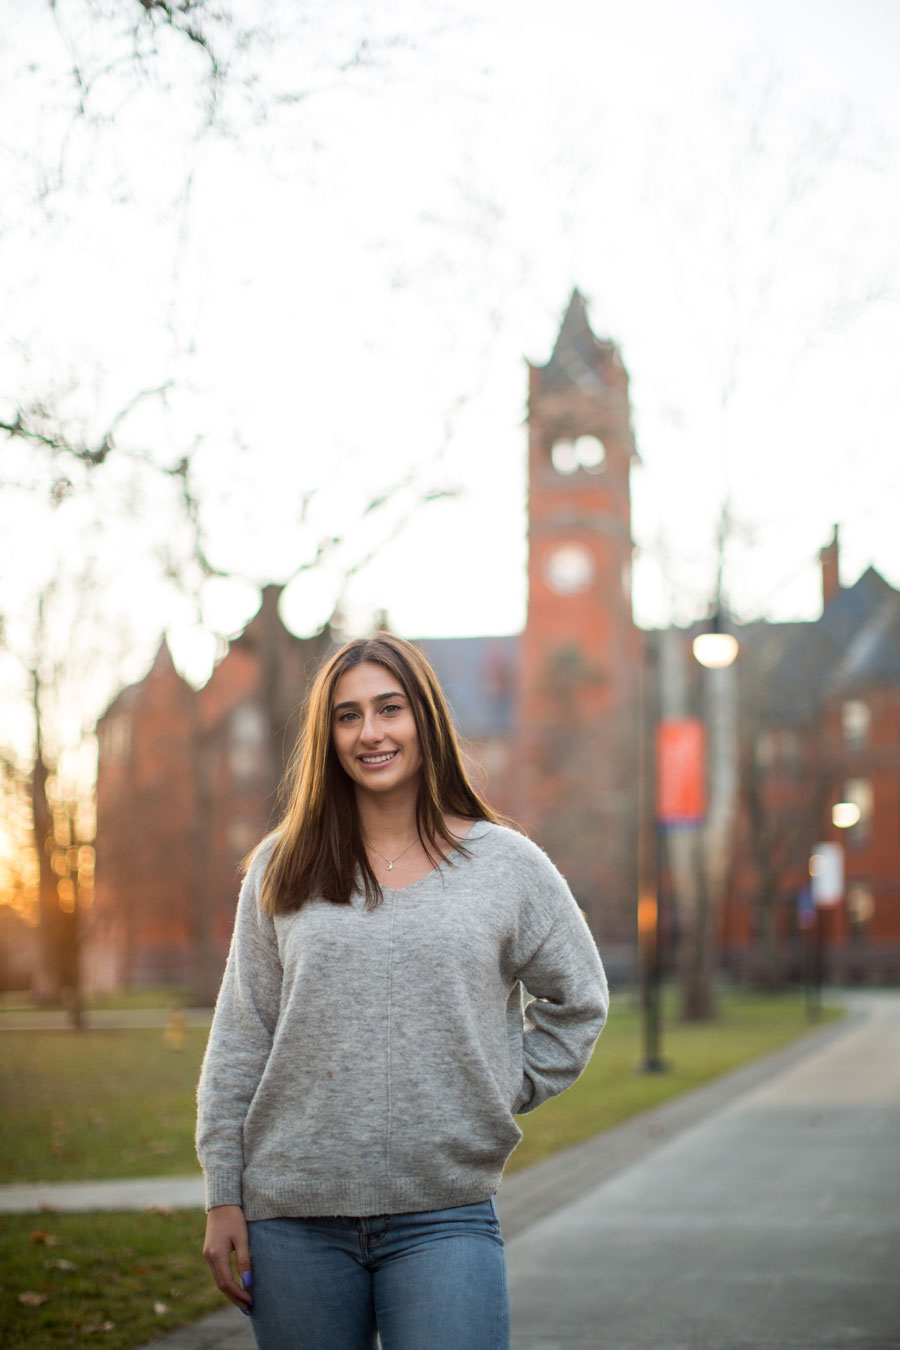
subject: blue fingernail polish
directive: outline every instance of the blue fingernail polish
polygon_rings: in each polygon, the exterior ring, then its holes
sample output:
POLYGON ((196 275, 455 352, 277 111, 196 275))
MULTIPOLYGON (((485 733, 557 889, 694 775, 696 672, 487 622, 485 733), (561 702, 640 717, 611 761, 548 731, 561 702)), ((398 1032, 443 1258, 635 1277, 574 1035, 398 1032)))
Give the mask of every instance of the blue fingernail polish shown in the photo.
POLYGON ((241 1278, 243 1287, 246 1289, 251 1287, 252 1283, 252 1272, 248 1271, 243 1273, 241 1278))

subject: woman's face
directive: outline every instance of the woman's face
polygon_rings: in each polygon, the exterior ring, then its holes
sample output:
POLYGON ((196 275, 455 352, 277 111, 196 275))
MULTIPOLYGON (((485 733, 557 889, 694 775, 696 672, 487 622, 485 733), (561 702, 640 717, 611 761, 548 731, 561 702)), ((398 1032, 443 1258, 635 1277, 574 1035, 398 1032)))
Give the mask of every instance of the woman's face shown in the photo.
POLYGON ((332 738, 340 764, 357 788, 379 794, 417 786, 422 760, 415 720, 409 699, 396 677, 383 666, 373 663, 362 663, 345 672, 336 683, 332 715, 332 738))

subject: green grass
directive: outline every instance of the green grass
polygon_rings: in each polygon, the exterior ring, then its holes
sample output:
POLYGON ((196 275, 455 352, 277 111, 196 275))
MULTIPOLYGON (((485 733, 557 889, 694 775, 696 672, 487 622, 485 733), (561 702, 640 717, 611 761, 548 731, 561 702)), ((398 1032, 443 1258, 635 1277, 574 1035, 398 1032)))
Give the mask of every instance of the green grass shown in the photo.
MULTIPOLYGON (((165 1009, 172 1005, 193 1006, 193 992, 187 987, 158 986, 94 996, 85 1000, 85 1008, 90 1009, 127 1009, 165 1009)), ((0 1012, 31 1012, 41 1010, 41 1006, 33 1001, 28 990, 0 992, 0 1012)))
POLYGON ((173 1213, 69 1214, 14 1215, 0 1217, 0 1326, 4 1350, 33 1350, 101 1344, 108 1350, 131 1350, 225 1305, 212 1282, 201 1252, 205 1216, 198 1209, 173 1213), (44 1299, 36 1307, 19 1301, 22 1295, 44 1299))
MULTIPOLYGON (((183 1173, 196 1169, 192 1142, 194 1090, 207 1031, 190 1030, 183 1051, 167 1049, 160 1030, 0 1033, 0 1090, 7 1105, 2 1180, 61 1180, 183 1173)), ((199 1210, 174 1213, 43 1214, 0 1217, 0 1322, 4 1350, 82 1346, 99 1343, 117 1350, 130 1350, 226 1304, 213 1286, 201 1254, 204 1220, 199 1210), (47 1297, 36 1307, 18 1302, 22 1293, 47 1297), (36 1231, 57 1240, 51 1245, 31 1238, 36 1231), (59 1260, 73 1263, 75 1269, 57 1267, 59 1260), (87 1331, 109 1323, 110 1331, 87 1331)), ((641 1022, 631 997, 620 994, 591 1065, 573 1089, 520 1120, 525 1136, 509 1165, 515 1171, 790 1042, 809 1029, 801 996, 766 998, 738 995, 723 999, 719 1021, 706 1026, 665 1022, 663 1052, 672 1067, 665 1075, 642 1075, 635 1070, 642 1058, 641 1022)), ((839 1012, 825 1009, 822 1020, 839 1012)))
POLYGON ((65 1031, 0 1032, 0 1098, 4 1103, 4 1127, 0 1144, 0 1183, 27 1181, 48 1182, 184 1174, 199 1170, 193 1146, 194 1096, 208 1029, 188 1028, 182 1050, 168 1049, 161 1029, 96 1030, 81 1034, 65 1031))

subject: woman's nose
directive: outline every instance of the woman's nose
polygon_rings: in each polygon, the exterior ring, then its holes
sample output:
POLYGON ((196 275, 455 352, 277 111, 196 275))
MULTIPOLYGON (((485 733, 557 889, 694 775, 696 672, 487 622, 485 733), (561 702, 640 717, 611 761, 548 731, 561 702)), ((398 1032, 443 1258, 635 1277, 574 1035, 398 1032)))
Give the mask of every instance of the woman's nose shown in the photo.
POLYGON ((368 743, 376 743, 382 739, 382 732, 378 724, 377 719, 373 714, 367 714, 364 719, 362 734, 362 739, 368 743))

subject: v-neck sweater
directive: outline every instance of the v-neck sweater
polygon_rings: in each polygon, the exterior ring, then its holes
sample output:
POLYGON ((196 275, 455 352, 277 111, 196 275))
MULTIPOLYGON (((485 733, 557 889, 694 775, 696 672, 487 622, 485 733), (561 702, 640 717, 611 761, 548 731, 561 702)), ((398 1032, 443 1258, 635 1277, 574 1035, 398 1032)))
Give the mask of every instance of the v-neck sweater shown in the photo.
POLYGON ((383 903, 369 909, 360 893, 347 905, 312 899, 294 911, 270 917, 259 906, 259 892, 271 849, 260 848, 241 888, 233 937, 198 1088, 197 1149, 206 1177, 207 1206, 242 1204, 247 1219, 337 1215, 361 1216, 429 1210, 482 1201, 496 1191, 506 1160, 522 1136, 513 1116, 533 1109, 574 1082, 587 1064, 608 1012, 608 987, 593 938, 564 879, 540 848, 512 829, 477 821, 463 845, 427 875, 401 889, 383 888, 383 903))

